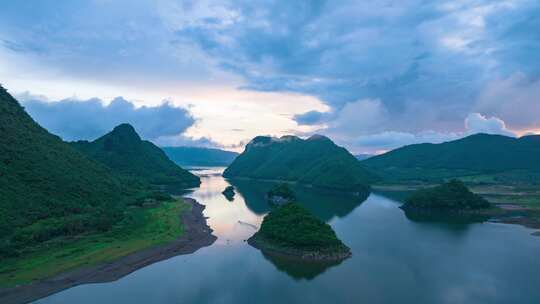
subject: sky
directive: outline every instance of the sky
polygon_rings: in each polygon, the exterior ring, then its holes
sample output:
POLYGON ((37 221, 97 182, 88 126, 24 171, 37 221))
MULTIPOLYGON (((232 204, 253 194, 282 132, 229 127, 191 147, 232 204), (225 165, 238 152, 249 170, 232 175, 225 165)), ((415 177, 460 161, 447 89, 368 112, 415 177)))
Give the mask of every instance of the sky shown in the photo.
POLYGON ((540 133, 540 0, 456 0, 292 1, 54 0, 4 1, 0 14, 0 83, 20 101, 35 120, 66 140, 95 139, 120 123, 130 122, 143 137, 159 145, 190 145, 239 150, 255 135, 301 135, 324 134, 355 153, 379 153, 412 143, 448 141, 479 132, 512 136, 540 133))

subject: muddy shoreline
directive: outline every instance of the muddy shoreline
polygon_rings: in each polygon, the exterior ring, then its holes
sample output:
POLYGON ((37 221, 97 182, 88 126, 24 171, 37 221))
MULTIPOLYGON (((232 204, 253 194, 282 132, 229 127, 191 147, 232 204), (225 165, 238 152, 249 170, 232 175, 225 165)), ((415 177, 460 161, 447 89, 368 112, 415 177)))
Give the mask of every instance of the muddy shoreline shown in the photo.
POLYGON ((217 238, 212 234, 212 230, 207 224, 203 212, 205 206, 190 198, 184 198, 185 202, 192 206, 191 211, 182 213, 181 219, 184 225, 184 234, 176 240, 167 244, 142 250, 113 261, 89 267, 80 268, 45 279, 28 284, 6 289, 0 289, 0 303, 7 304, 28 303, 78 285, 84 284, 109 282, 117 280, 139 269, 154 263, 179 255, 189 254, 214 243, 217 238))
POLYGON ((308 251, 296 249, 271 246, 270 247, 268 242, 260 238, 257 233, 247 240, 247 243, 253 247, 258 249, 267 254, 290 259, 294 259, 303 262, 317 263, 341 261, 351 257, 352 253, 349 251, 329 252, 319 251, 308 251))

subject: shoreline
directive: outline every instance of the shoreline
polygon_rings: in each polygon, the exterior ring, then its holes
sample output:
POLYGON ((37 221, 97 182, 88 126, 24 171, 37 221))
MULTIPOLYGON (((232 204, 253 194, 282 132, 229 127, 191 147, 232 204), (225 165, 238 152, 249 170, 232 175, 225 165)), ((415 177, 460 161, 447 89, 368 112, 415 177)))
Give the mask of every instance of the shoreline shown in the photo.
POLYGON ((260 250, 264 253, 285 258, 298 260, 303 262, 314 263, 320 263, 329 262, 342 261, 352 256, 351 251, 333 252, 313 251, 309 251, 291 248, 286 248, 269 246, 264 240, 260 240, 256 232, 254 235, 247 240, 247 243, 253 247, 260 250))
MULTIPOLYGON (((448 221, 449 219, 460 220, 467 220, 471 222, 491 222, 496 223, 518 225, 535 230, 540 230, 540 220, 538 217, 529 215, 530 209, 521 206, 511 205, 510 206, 504 205, 494 204, 492 208, 473 210, 435 210, 426 208, 400 207, 408 218, 412 216, 426 216, 431 217, 432 221, 437 216, 446 216, 444 221, 448 221)), ((540 236, 540 231, 531 233, 536 236, 540 236)))
POLYGON ((183 198, 185 202, 190 204, 192 208, 189 212, 183 212, 181 218, 185 231, 182 236, 170 243, 141 250, 115 260, 99 264, 95 266, 79 268, 42 280, 10 288, 0 288, 0 303, 7 304, 28 303, 51 295, 72 287, 84 284, 112 282, 148 265, 180 255, 191 254, 201 248, 209 246, 218 238, 212 234, 212 230, 207 224, 203 212, 205 207, 192 198, 183 198))

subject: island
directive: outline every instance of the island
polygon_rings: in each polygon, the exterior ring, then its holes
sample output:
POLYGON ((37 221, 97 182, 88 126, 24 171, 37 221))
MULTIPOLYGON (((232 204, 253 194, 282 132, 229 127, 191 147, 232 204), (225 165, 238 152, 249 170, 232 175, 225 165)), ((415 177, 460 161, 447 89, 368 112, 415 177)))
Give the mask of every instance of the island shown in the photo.
POLYGON ((455 179, 448 182, 432 188, 421 189, 416 191, 409 197, 401 208, 405 210, 414 210, 456 212, 463 212, 490 209, 491 205, 488 201, 478 195, 473 193, 466 187, 464 183, 455 179))
POLYGON ((234 200, 235 192, 235 188, 232 186, 230 185, 226 187, 224 191, 222 191, 222 193, 226 198, 228 201, 232 201, 234 200))
POLYGON ((345 245, 337 237, 331 226, 320 220, 303 207, 294 203, 288 203, 273 210, 265 217, 258 232, 248 239, 248 244, 268 254, 298 259, 305 261, 321 262, 328 261, 339 261, 347 258, 351 256, 350 248, 345 245))
POLYGON ((279 205, 281 205, 292 202, 295 200, 295 195, 287 183, 278 183, 280 184, 276 184, 273 188, 269 190, 266 196, 267 200, 272 204, 279 205))

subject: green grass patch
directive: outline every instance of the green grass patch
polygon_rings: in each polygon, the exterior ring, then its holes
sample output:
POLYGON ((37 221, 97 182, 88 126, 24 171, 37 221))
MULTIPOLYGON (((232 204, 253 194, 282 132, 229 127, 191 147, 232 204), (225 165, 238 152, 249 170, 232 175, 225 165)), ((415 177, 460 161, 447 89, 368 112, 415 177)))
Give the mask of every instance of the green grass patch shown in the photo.
POLYGON ((65 271, 84 266, 90 266, 119 258, 143 249, 170 242, 182 235, 184 231, 180 218, 180 214, 190 209, 190 205, 186 204, 181 198, 177 200, 164 202, 153 208, 143 208, 135 207, 128 210, 124 220, 114 226, 112 230, 104 233, 93 234, 67 239, 56 239, 45 243, 36 248, 32 252, 20 257, 3 260, 0 266, 0 286, 7 287, 53 276, 65 271))

